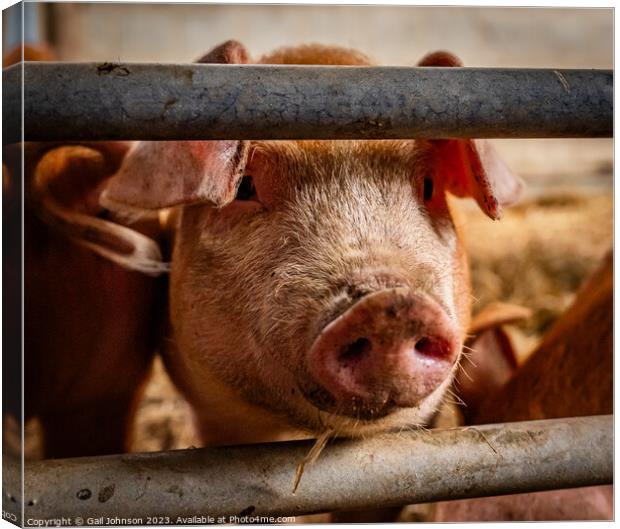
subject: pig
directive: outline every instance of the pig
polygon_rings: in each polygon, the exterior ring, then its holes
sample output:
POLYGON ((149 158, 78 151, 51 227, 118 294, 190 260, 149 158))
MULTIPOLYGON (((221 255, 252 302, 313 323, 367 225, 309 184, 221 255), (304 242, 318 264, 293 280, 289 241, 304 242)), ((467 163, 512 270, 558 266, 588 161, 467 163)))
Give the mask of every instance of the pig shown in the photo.
MULTIPOLYGON (((24 415, 26 420, 37 418, 41 428, 41 453, 43 457, 54 458, 120 453, 130 449, 133 414, 143 386, 147 381, 157 341, 158 320, 165 293, 163 278, 153 276, 164 267, 158 245, 150 236, 158 237, 159 224, 153 220, 143 220, 129 228, 115 221, 114 216, 99 206, 98 198, 105 180, 115 172, 128 147, 122 142, 83 145, 28 144, 24 145, 24 349, 24 415), (139 265, 148 262, 146 269, 139 265)), ((3 172, 5 193, 4 212, 12 212, 4 231, 7 239, 19 232, 21 209, 20 188, 21 146, 5 146, 3 172)), ((19 306, 20 264, 11 258, 3 272, 12 279, 6 297, 19 306)), ((5 400, 4 417, 20 417, 22 404, 16 387, 11 384, 12 391, 5 400)), ((13 343, 5 365, 13 375, 21 370, 18 341, 13 343)), ((19 320, 12 323, 12 338, 19 336, 19 320)), ((19 259, 19 245, 15 244, 12 251, 19 259)))
MULTIPOLYGON (((37 419, 41 429, 40 448, 35 451, 47 459, 120 453, 130 450, 133 418, 155 354, 161 310, 165 296, 165 277, 156 277, 166 270, 159 247, 160 227, 156 217, 129 224, 98 205, 106 180, 116 172, 130 144, 123 142, 93 142, 79 144, 33 143, 5 146, 3 153, 3 230, 9 251, 3 270, 5 303, 18 307, 21 303, 20 227, 23 200, 24 243, 24 364, 19 359, 20 310, 8 311, 5 356, 4 420, 21 417, 22 409, 26 420, 37 419), (24 368, 24 402, 16 381, 24 368), (24 195, 21 194, 22 148, 24 195)), ((30 44, 16 49, 3 57, 5 67, 20 60, 39 61, 55 60, 54 54, 48 46, 30 44)))
POLYGON ((573 303, 560 317, 522 367, 518 369, 508 382, 495 392, 504 404, 500 407, 494 406, 492 399, 488 399, 477 411, 470 421, 475 424, 501 420, 527 420, 605 414, 611 414, 613 410, 613 256, 610 251, 603 259, 600 265, 580 288, 573 303), (553 369, 558 375, 550 385, 547 375, 553 369))
POLYGON ((147 381, 156 346, 160 309, 165 293, 163 278, 146 275, 140 267, 130 269, 130 260, 145 257, 153 265, 160 259, 158 246, 148 235, 158 236, 158 223, 146 219, 130 228, 117 224, 112 216, 97 204, 102 183, 114 173, 126 149, 121 145, 66 145, 62 146, 37 146, 36 151, 26 150, 26 183, 24 280, 25 324, 24 412, 26 419, 37 418, 41 426, 43 457, 54 458, 120 453, 130 450, 133 415, 143 387, 147 381))
MULTIPOLYGON (((203 141, 139 142, 132 148, 101 196, 101 204, 122 215, 174 207, 174 239, 170 273, 168 328, 163 354, 170 376, 192 406, 205 445, 222 445, 297 438, 324 434, 355 437, 385 430, 428 424, 453 380, 470 320, 470 289, 465 251, 459 237, 458 220, 453 218, 446 193, 473 198, 490 218, 499 219, 503 207, 517 200, 522 184, 484 141, 455 139, 431 141, 203 141)), ((313 45, 280 50, 261 59, 262 64, 372 64, 362 54, 339 48, 313 45)), ((239 42, 229 41, 202 57, 201 62, 249 64, 249 54, 239 42)), ((439 51, 422 59, 421 66, 457 66, 461 63, 449 53, 439 51)))
MULTIPOLYGON (((605 414, 611 414, 613 409, 613 257, 610 251, 599 267, 580 289, 573 303, 545 336, 541 343, 522 366, 513 370, 507 381, 494 387, 489 382, 482 385, 491 389, 483 401, 477 393, 467 390, 460 393, 470 411, 467 415, 467 424, 479 424, 605 414)), ((434 522, 518 520, 538 521, 553 520, 608 520, 613 518, 612 486, 600 486, 438 503, 434 522)), ((510 349, 488 348, 477 358, 487 357, 481 364, 482 374, 476 373, 477 366, 470 367, 474 379, 491 379, 485 366, 493 362, 502 365, 492 352, 503 358, 510 349)))

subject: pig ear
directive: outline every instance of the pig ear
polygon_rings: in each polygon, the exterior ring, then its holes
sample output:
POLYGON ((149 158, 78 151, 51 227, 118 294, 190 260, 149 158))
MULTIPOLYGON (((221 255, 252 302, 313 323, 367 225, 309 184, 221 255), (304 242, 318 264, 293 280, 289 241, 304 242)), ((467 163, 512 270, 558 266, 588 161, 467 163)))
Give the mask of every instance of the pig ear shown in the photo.
POLYGON ((28 199, 38 217, 57 232, 63 234, 77 244, 88 248, 97 254, 125 268, 156 276, 167 271, 169 266, 163 262, 158 243, 139 231, 100 217, 102 212, 97 199, 102 186, 111 173, 116 169, 125 147, 120 142, 94 145, 65 145, 43 152, 34 149, 25 156, 26 173, 29 178, 28 199))
MULTIPOLYGON (((128 212, 133 210, 158 209, 182 204, 207 203, 221 207, 233 199, 247 159, 247 141, 222 141, 142 141, 135 144, 124 160, 119 170, 113 177, 101 197, 101 204, 110 209, 128 212)), ((214 49, 198 61, 208 63, 247 63, 249 59, 246 49, 237 41, 229 41, 214 49)))
MULTIPOLYGON (((521 194, 523 185, 520 179, 514 175, 496 153, 489 143, 483 140, 457 139, 433 140, 426 143, 430 159, 436 176, 450 192, 459 197, 473 197, 483 211, 491 218, 495 220, 502 216, 502 207, 516 202, 521 194)), ((450 67, 459 67, 463 65, 458 58, 448 52, 441 51, 428 54, 419 62, 419 66, 450 67)))
POLYGON ((222 207, 233 199, 247 158, 247 147, 245 142, 237 141, 157 141, 155 142, 137 142, 126 156, 119 170, 111 179, 100 200, 101 204, 108 209, 124 211, 158 209, 182 204, 207 203, 222 207))
POLYGON ((455 388, 458 395, 466 406, 461 410, 467 419, 473 418, 476 414, 479 407, 489 395, 506 383, 516 370, 518 366, 517 355, 510 338, 503 325, 520 321, 531 317, 532 310, 521 306, 502 303, 493 303, 488 305, 473 318, 468 331, 469 338, 466 342, 467 353, 463 358, 460 365, 460 369, 455 379, 455 388))

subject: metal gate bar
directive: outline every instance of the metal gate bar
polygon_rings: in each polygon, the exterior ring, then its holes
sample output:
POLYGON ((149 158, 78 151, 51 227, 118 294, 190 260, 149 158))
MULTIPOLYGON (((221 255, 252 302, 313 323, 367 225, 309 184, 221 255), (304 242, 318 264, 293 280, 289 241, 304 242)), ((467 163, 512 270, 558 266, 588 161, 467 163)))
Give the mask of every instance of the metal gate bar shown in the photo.
POLYGON ((177 517, 220 516, 259 516, 296 515, 337 510, 370 508, 453 499, 612 483, 613 427, 610 415, 389 434, 365 440, 340 440, 330 443, 314 464, 307 468, 295 494, 293 488, 296 466, 310 450, 312 442, 304 441, 245 446, 27 462, 25 470, 25 519, 121 517, 128 518, 167 517, 171 523, 180 523, 177 517))
MULTIPOLYGON (((477 138, 585 137, 611 137, 613 130, 613 72, 608 70, 362 67, 172 64, 46 63, 23 64, 25 133, 26 141, 257 139, 359 139, 472 137, 477 138)), ((5 69, 3 77, 4 143, 20 142, 21 114, 22 64, 5 69)))

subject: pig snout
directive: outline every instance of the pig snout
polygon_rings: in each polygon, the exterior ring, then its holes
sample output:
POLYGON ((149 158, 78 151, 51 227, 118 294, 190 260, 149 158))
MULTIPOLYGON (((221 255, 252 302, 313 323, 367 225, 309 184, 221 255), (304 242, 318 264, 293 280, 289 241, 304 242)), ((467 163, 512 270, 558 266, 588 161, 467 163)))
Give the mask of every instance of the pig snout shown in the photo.
POLYGON ((439 304, 426 295, 412 292, 406 288, 391 288, 366 295, 323 328, 311 347, 308 357, 308 369, 317 386, 311 391, 304 391, 306 398, 323 410, 338 414, 365 419, 379 418, 398 408, 413 408, 442 384, 450 375, 461 349, 457 328, 439 304))

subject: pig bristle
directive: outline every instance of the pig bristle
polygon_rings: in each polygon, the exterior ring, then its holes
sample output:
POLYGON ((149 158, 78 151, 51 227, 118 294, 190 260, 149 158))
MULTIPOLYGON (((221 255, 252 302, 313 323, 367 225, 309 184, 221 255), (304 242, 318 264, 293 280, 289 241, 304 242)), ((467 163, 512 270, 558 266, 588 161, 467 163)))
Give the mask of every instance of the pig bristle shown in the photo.
POLYGON ((451 389, 448 389, 446 393, 450 396, 455 400, 445 399, 452 404, 460 405, 462 406, 466 406, 466 404, 461 398, 458 394, 451 389))

